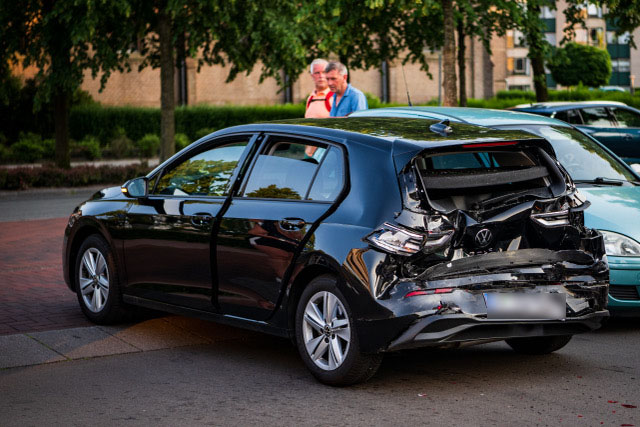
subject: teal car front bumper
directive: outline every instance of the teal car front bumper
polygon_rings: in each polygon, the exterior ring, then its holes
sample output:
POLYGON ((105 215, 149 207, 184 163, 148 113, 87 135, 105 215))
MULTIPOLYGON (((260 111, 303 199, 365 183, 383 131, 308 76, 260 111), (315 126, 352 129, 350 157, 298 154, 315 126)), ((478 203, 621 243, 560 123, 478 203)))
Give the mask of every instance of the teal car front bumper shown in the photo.
POLYGON ((625 257, 607 256, 610 269, 610 285, 608 303, 608 308, 612 315, 625 316, 624 315, 640 317, 640 257, 625 257))

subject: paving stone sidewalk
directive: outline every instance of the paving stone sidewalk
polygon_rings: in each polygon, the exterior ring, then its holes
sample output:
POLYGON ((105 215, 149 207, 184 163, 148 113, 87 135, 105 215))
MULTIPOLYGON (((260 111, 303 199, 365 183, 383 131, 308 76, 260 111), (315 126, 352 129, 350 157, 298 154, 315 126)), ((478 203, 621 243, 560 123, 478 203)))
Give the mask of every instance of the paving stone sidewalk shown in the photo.
POLYGON ((69 290, 63 280, 61 251, 66 218, 31 221, 0 222, 0 335, 49 330, 92 325, 81 313, 75 294, 69 290))
POLYGON ((209 344, 222 341, 254 339, 258 333, 180 316, 168 316, 160 318, 149 319, 141 322, 124 325, 110 326, 95 326, 44 331, 0 336, 0 370, 27 366, 128 353, 150 351, 194 345, 209 344))

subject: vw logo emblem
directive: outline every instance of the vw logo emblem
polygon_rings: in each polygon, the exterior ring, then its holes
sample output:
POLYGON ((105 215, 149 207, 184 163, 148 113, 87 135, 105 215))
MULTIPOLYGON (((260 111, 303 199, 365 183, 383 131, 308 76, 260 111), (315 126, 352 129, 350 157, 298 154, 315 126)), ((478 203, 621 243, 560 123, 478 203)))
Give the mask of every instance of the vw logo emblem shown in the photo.
POLYGON ((474 239, 478 247, 484 247, 488 245, 491 241, 492 239, 492 234, 490 230, 486 228, 484 228, 477 232, 474 239))

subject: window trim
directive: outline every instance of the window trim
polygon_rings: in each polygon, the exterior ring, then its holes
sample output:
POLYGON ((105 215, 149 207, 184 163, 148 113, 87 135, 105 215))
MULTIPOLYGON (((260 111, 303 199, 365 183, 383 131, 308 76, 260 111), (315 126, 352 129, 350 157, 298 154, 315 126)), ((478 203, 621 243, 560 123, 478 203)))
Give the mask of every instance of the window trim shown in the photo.
POLYGON ((264 137, 259 142, 259 146, 253 155, 241 182, 231 194, 231 197, 236 200, 265 200, 278 201, 301 202, 332 204, 342 200, 344 194, 350 186, 349 175, 348 153, 345 147, 340 144, 318 138, 309 137, 305 135, 300 135, 277 132, 264 132, 260 135, 264 137), (304 199, 263 198, 253 197, 247 197, 242 195, 246 188, 249 178, 253 172, 259 156, 265 153, 270 143, 270 138, 279 137, 290 138, 295 142, 302 144, 306 141, 316 144, 320 144, 339 149, 342 154, 343 166, 342 188, 340 192, 333 201, 329 201, 307 200, 308 195, 315 182, 319 170, 326 158, 325 152, 312 178, 306 193, 304 199))

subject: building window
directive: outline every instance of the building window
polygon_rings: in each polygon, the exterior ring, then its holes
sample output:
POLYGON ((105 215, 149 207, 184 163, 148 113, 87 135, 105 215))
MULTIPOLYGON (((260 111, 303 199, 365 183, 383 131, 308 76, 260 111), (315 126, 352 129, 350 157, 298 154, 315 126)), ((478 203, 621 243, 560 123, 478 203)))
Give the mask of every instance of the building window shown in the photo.
POLYGON ((604 47, 604 33, 603 28, 597 27, 598 28, 593 28, 589 29, 589 44, 593 46, 600 47, 604 47))
POLYGON ((529 85, 508 85, 508 90, 529 91, 531 90, 531 86, 529 85))
POLYGON ((629 34, 630 33, 626 32, 617 37, 615 31, 608 31, 606 32, 607 44, 612 44, 625 45, 629 44, 629 34))
POLYGON ((541 12, 540 17, 543 19, 549 19, 556 18, 556 10, 553 10, 548 7, 549 6, 545 6, 541 8, 541 12))
POLYGON ((601 7, 594 4, 588 4, 587 7, 587 12, 589 17, 594 18, 602 18, 603 14, 602 13, 602 9, 601 7))
POLYGON ((514 43, 515 47, 526 47, 525 37, 523 33, 522 32, 518 30, 514 30, 513 35, 514 33, 514 43))
POLYGON ((528 71, 529 67, 528 62, 528 58, 514 58, 513 63, 513 74, 522 75, 529 75, 528 71))
POLYGON ((556 46, 557 40, 556 35, 557 34, 548 32, 549 33, 545 33, 544 36, 546 40, 550 45, 555 46, 556 46))
POLYGON ((612 65, 612 71, 615 72, 630 72, 630 60, 628 59, 616 59, 618 60, 613 60, 611 61, 612 65))

